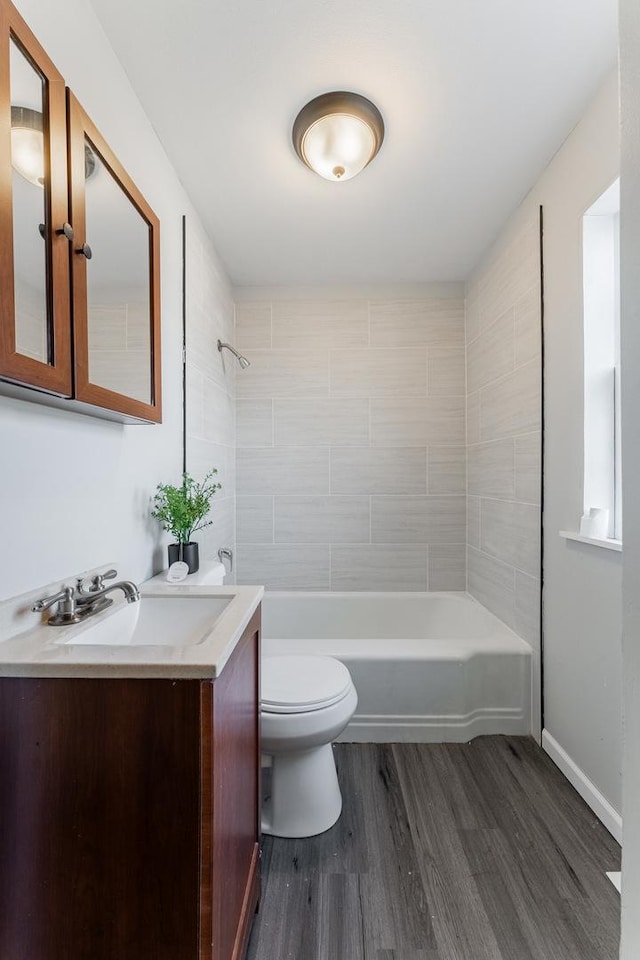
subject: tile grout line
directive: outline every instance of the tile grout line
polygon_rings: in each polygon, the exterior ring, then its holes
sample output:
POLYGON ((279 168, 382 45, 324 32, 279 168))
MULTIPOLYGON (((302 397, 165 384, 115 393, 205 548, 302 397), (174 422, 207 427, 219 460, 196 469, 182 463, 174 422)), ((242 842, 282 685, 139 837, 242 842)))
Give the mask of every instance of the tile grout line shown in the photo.
POLYGON ((429 592, 430 590, 431 579, 430 556, 430 544, 427 542, 425 545, 425 577, 426 591, 429 592))
POLYGON ((505 442, 512 440, 520 440, 540 436, 541 432, 540 428, 537 429, 515 434, 509 434, 503 437, 499 437, 491 439, 482 440, 467 444, 471 447, 484 446, 491 444, 505 442))
POLYGON ((333 545, 330 541, 329 546, 329 592, 333 592, 333 545))
POLYGON ((275 438, 275 403, 272 397, 270 401, 271 413, 271 428, 272 440, 271 445, 273 449, 277 446, 275 438))

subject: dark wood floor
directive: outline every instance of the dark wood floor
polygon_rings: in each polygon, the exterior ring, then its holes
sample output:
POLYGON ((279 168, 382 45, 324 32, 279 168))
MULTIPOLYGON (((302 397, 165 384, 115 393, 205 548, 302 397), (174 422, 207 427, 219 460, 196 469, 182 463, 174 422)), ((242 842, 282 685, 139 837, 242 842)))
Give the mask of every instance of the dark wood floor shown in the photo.
POLYGON ((604 871, 620 869, 620 848, 542 750, 529 738, 483 737, 466 744, 426 745, 337 745, 335 751, 344 800, 343 815, 334 828, 319 837, 302 840, 264 839, 262 902, 250 943, 248 960, 573 960, 614 960, 618 957, 619 897, 604 871))

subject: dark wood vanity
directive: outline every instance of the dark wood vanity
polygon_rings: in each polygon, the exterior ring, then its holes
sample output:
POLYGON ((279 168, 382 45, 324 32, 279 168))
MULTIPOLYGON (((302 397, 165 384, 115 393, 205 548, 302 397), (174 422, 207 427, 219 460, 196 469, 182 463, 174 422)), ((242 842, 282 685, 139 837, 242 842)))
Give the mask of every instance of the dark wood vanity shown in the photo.
POLYGON ((260 612, 258 607, 217 680, 108 678, 43 679, 10 677, 0 679, 0 956, 5 960, 203 960, 242 960, 259 896, 259 780, 260 776, 259 703, 260 612))
POLYGON ((160 301, 160 255, 159 220, 65 82, 59 71, 9 0, 0 0, 0 392, 126 422, 159 422, 161 418, 160 301))

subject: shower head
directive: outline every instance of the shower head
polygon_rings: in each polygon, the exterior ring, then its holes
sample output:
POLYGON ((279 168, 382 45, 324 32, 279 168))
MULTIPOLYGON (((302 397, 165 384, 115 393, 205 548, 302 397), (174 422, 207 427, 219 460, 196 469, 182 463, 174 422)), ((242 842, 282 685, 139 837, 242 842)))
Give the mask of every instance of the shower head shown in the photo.
POLYGON ((241 369, 245 369, 251 365, 249 360, 241 354, 231 345, 218 339, 217 344, 218 351, 221 352, 223 348, 228 349, 237 359, 241 369))

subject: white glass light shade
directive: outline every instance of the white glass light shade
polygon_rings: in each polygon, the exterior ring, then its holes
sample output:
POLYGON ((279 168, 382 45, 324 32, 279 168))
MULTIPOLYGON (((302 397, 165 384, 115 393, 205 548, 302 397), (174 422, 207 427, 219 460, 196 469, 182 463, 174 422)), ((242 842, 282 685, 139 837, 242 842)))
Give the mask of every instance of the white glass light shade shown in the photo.
POLYGON ((322 177, 329 180, 348 180, 358 174, 370 161, 375 151, 375 137, 369 125, 359 118, 343 114, 332 114, 317 120, 306 132, 302 141, 302 151, 307 164, 322 177))
POLYGON ((302 108, 295 121, 292 133, 293 145, 300 159, 311 169, 325 179, 336 181, 349 180, 362 171, 377 154, 384 139, 384 123, 378 108, 370 101, 361 95, 344 91, 336 91, 318 96, 302 108))
POLYGON ((44 185, 45 170, 44 149, 44 140, 42 130, 26 127, 13 126, 11 130, 11 157, 12 165, 17 172, 28 181, 40 187, 44 185))
MULTIPOLYGON (((43 117, 41 113, 31 108, 11 105, 11 160, 13 168, 26 180, 40 187, 44 187, 46 174, 45 145, 43 130, 43 117)), ((85 148, 85 179, 89 180, 97 171, 96 156, 87 142, 85 148)))

